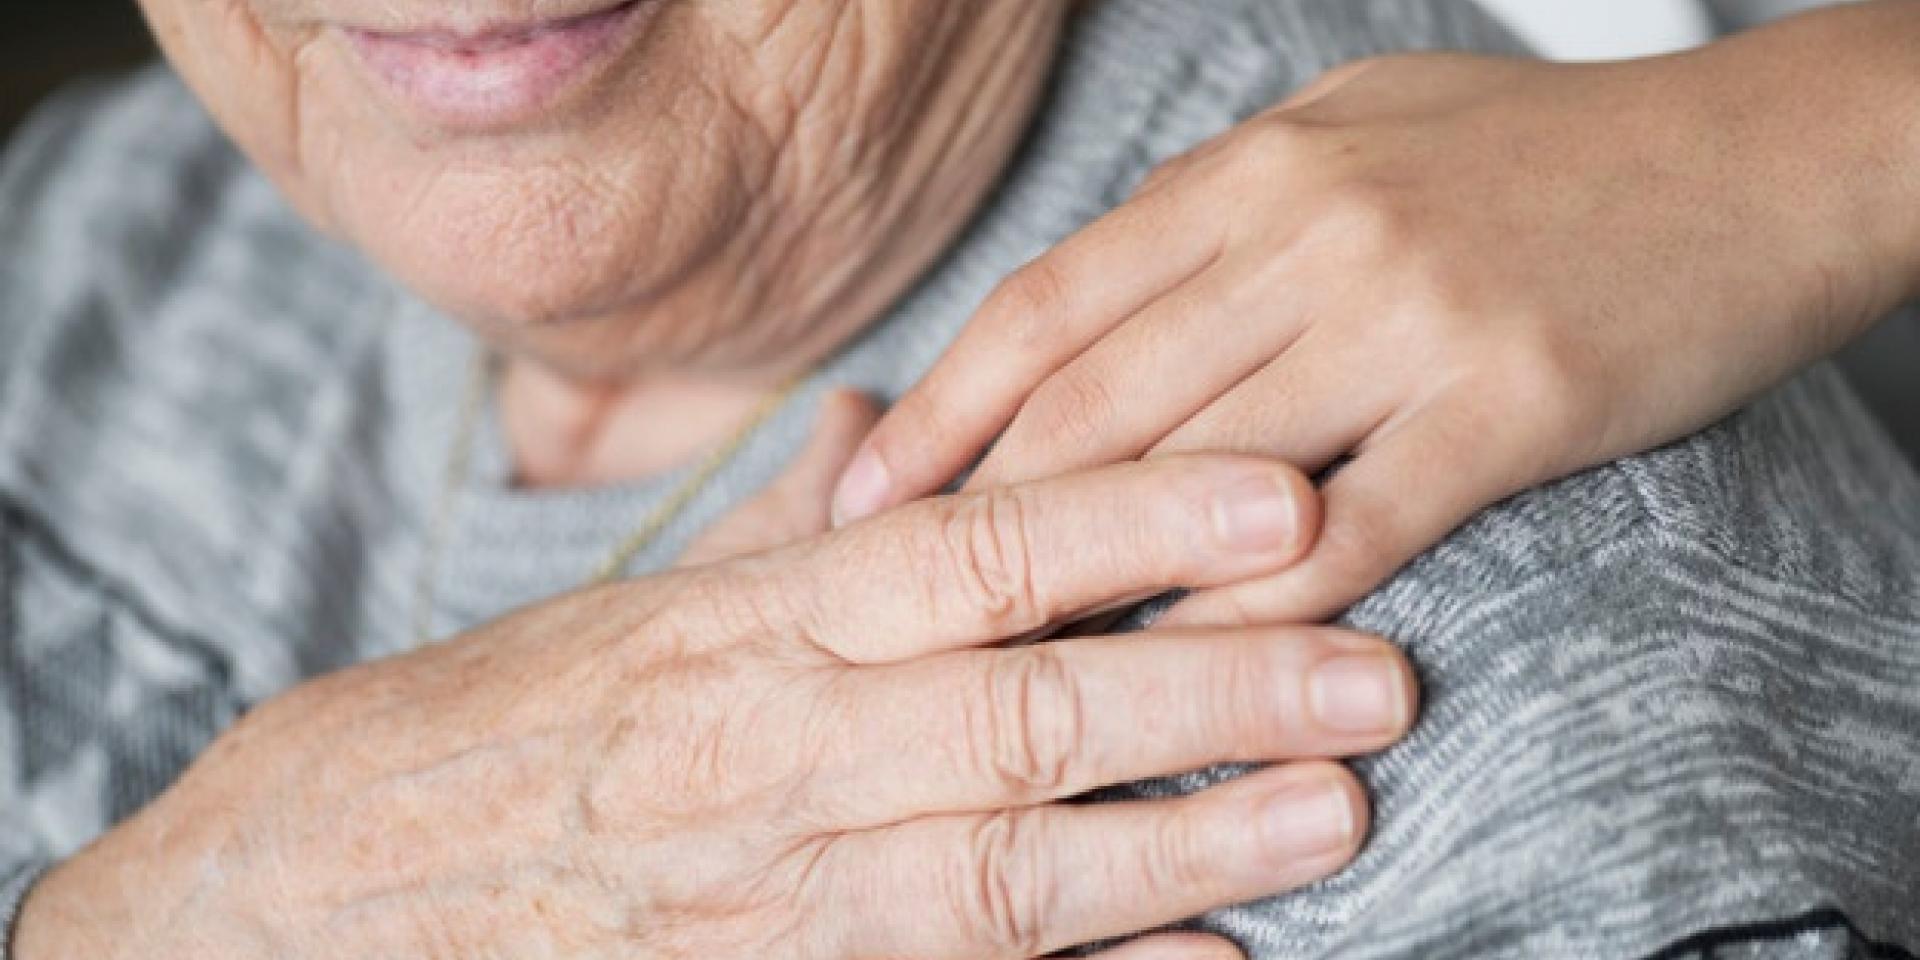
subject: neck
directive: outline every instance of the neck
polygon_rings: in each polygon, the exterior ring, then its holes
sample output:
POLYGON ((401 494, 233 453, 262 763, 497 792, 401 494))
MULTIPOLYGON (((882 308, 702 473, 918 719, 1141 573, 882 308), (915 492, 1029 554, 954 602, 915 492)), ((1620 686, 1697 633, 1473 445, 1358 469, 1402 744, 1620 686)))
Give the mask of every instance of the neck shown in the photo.
MULTIPOLYGON (((604 485, 637 480, 682 466, 727 443, 775 390, 818 364, 879 319, 953 240, 986 197, 1017 144, 1050 69, 1065 6, 1005 4, 990 18, 955 13, 937 22, 964 33, 942 57, 927 58, 910 49, 894 52, 929 74, 905 74, 923 89, 912 110, 876 111, 876 118, 855 123, 810 105, 780 139, 784 147, 758 201, 746 208, 727 242, 668 295, 644 308, 645 317, 525 329, 497 338, 512 356, 500 386, 501 417, 520 484, 531 487, 604 485), (867 147, 850 156, 846 142, 850 130, 865 131, 867 147)), ((848 110, 866 103, 851 87, 831 100, 848 110)), ((860 58, 844 58, 845 85, 863 76, 860 58)))
POLYGON ((695 461, 734 436, 778 387, 758 379, 664 374, 613 386, 582 385, 554 374, 531 362, 508 362, 497 387, 502 427, 513 455, 515 484, 532 489, 605 486, 657 476, 695 461))

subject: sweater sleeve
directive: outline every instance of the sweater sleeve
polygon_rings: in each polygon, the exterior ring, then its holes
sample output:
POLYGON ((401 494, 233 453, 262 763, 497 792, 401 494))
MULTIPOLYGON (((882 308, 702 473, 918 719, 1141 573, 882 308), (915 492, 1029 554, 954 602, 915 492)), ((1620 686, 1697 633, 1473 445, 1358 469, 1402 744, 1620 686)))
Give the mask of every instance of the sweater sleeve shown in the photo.
POLYGON ((21 692, 25 679, 18 674, 21 657, 17 610, 9 595, 17 579, 16 533, 10 513, 0 510, 0 666, 0 751, 0 960, 11 959, 14 929, 19 909, 29 888, 49 865, 46 850, 27 821, 21 772, 25 759, 23 747, 28 725, 21 692))
MULTIPOLYGON (((1820 369, 1700 437, 1526 494, 1485 513, 1349 613, 1349 624, 1403 644, 1422 676, 1423 716, 1412 736, 1383 755, 1354 764, 1376 805, 1368 846, 1354 865, 1325 884, 1205 916, 1199 925, 1239 941, 1252 957, 1363 957, 1722 956, 1814 960, 1905 954, 1920 944, 1911 891, 1920 888, 1920 839, 1912 827, 1920 737, 1920 478, 1901 460, 1833 369, 1820 369)), ((1154 798, 1202 790, 1242 770, 1219 768, 1115 790, 1113 799, 1154 798)))
POLYGON ((16 379, 23 344, 34 334, 46 313, 37 306, 43 288, 32 257, 25 255, 50 208, 38 201, 75 138, 80 136, 85 107, 75 101, 87 98, 84 91, 69 88, 34 111, 0 153, 0 250, 6 253, 0 256, 0 401, 6 397, 9 384, 16 379))
MULTIPOLYGON (((28 720, 25 710, 17 604, 10 594, 16 585, 18 532, 11 513, 0 508, 0 958, 11 958, 15 923, 25 894, 50 864, 47 849, 30 824, 22 788, 28 720)), ((19 211, 65 143, 75 134, 78 111, 70 101, 76 96, 69 91, 43 106, 25 122, 0 156, 0 210, 19 211)), ((25 257, 0 256, 0 399, 5 397, 13 376, 9 359, 21 356, 20 344, 31 335, 30 323, 40 314, 27 301, 36 290, 25 257)), ((29 228, 18 212, 0 218, 0 249, 19 250, 18 236, 29 228)))
MULTIPOLYGON (((82 557, 14 484, 0 480, 0 958, 10 957, 17 911, 33 883, 55 863, 78 850, 163 789, 239 710, 225 662, 176 623, 82 557)), ((62 349, 60 318, 96 316, 117 265, 101 252, 118 248, 106 222, 152 193, 137 177, 159 178, 176 167, 151 161, 154 151, 186 149, 163 125, 177 112, 154 108, 170 94, 152 71, 129 82, 84 84, 64 91, 40 107, 0 154, 0 412, 0 433, 33 450, 50 446, 45 408, 34 388, 51 376, 71 379, 73 349, 62 349)), ((108 340, 90 327, 68 338, 97 355, 108 340)), ((14 476, 18 464, 0 464, 0 475, 14 476)))
POLYGON ((205 643, 171 625, 164 611, 152 609, 66 549, 53 529, 36 521, 30 509, 0 497, 0 943, 10 942, 16 909, 31 883, 53 863, 76 852, 164 790, 244 708, 232 686, 228 661, 205 643))
MULTIPOLYGON (((339 304, 348 289, 267 223, 259 198, 272 198, 179 82, 157 67, 122 81, 80 87, 45 105, 0 158, 0 944, 7 942, 21 895, 45 869, 78 851, 163 792, 248 704, 340 659, 301 661, 258 619, 245 578, 264 503, 280 495, 284 458, 245 459, 197 427, 241 408, 239 436, 307 437, 306 406, 294 406, 284 433, 260 428, 279 393, 245 392, 259 381, 302 399, 301 367, 326 368, 307 351, 276 365, 241 362, 215 328, 228 311, 231 273, 194 273, 208 263, 225 266, 234 248, 256 249, 259 262, 300 261, 302 272, 275 271, 261 286, 284 294, 307 282, 339 304), (205 468, 209 464, 238 465, 228 474, 205 468)), ((262 315, 286 309, 287 299, 236 297, 262 315)), ((305 330, 286 323, 256 325, 297 340, 305 330)))

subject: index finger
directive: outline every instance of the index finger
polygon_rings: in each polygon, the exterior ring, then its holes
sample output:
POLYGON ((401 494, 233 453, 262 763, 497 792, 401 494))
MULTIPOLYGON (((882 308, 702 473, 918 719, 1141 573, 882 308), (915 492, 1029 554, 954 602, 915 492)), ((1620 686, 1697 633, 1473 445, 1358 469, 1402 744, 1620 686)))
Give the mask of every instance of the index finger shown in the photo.
POLYGON ((1014 417, 1029 394, 1050 375, 1067 364, 1113 326, 1205 269, 1219 255, 1210 216, 1169 188, 1145 191, 1012 275, 1000 285, 931 370, 881 420, 844 473, 834 498, 834 524, 850 522, 940 489, 962 471, 1014 417))
POLYGON ((1311 546, 1319 524, 1318 496, 1306 478, 1288 464, 1252 457, 1203 454, 1118 465, 1016 486, 913 503, 802 546, 811 553, 800 564, 779 563, 768 587, 778 590, 797 627, 820 648, 852 663, 888 662, 1021 637, 1086 612, 1153 596, 1174 588, 1215 586, 1276 572, 1299 560, 1311 546))

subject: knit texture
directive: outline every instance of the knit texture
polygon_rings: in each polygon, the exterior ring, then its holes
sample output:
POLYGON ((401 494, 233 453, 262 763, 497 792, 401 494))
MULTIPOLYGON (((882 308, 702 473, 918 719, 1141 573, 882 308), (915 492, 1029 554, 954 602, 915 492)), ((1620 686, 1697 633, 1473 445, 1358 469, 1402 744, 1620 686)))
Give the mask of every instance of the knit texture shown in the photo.
MULTIPOLYGON (((1695 439, 1528 494, 1487 512, 1353 611, 1351 622, 1405 643, 1424 677, 1425 717, 1407 743, 1359 766, 1378 804, 1374 837, 1356 866, 1313 889, 1205 917, 1261 957, 1696 956, 1844 958, 1920 940, 1920 483, 1833 374, 1819 370, 1695 439)), ((0 919, 32 876, 150 801, 242 710, 305 678, 409 647, 414 589, 475 342, 349 252, 314 235, 232 149, 175 79, 157 68, 127 82, 73 93, 43 110, 0 165, 0 919)), ((890 399, 919 377, 999 279, 1121 201, 1151 167, 1221 131, 1339 61, 1418 46, 1510 50, 1512 42, 1465 0, 1106 0, 1074 27, 1040 120, 977 221, 888 317, 812 380, 641 558, 633 573, 664 567, 696 532, 769 481, 805 441, 821 391, 844 383, 890 399)), ((619 489, 537 493, 509 489, 498 425, 485 422, 471 482, 455 497, 433 613, 437 633, 449 634, 576 586, 677 478, 619 489)), ((1219 770, 1117 790, 1125 797, 1198 789, 1235 771, 1219 770)))

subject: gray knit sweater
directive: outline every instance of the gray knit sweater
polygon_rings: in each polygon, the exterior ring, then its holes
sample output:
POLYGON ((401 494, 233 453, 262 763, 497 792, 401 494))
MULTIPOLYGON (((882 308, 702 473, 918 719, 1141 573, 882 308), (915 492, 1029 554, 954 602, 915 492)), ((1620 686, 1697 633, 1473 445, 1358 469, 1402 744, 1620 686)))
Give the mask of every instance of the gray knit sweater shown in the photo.
MULTIPOLYGON (((1833 375, 1817 371, 1696 439, 1526 495, 1488 512, 1351 613, 1352 622, 1403 642, 1423 671, 1427 712, 1411 740, 1360 768, 1379 805, 1374 838, 1352 870, 1306 891, 1205 917, 1263 957, 1867 956, 1920 945, 1920 487, 1833 375)), ((358 259, 312 234, 225 142, 174 78, 159 70, 54 102, 14 142, 0 169, 0 922, 31 878, 155 796, 241 710, 307 677, 407 647, 413 590, 473 342, 358 259)), ((634 570, 658 569, 698 530, 773 476, 802 440, 821 387, 849 383, 893 397, 925 369, 997 279, 1120 201, 1151 166, 1221 130, 1332 64, 1371 52, 1428 45, 1503 50, 1511 42, 1463 0, 1108 0, 1076 26, 1042 117, 984 213, 915 290, 765 428, 634 570)), ((660 493, 660 484, 582 493, 508 490, 498 433, 487 424, 473 481, 458 496, 437 587, 436 629, 449 633, 575 586, 660 493)), ((1215 771, 1120 793, 1194 789, 1229 771, 1215 771)))

